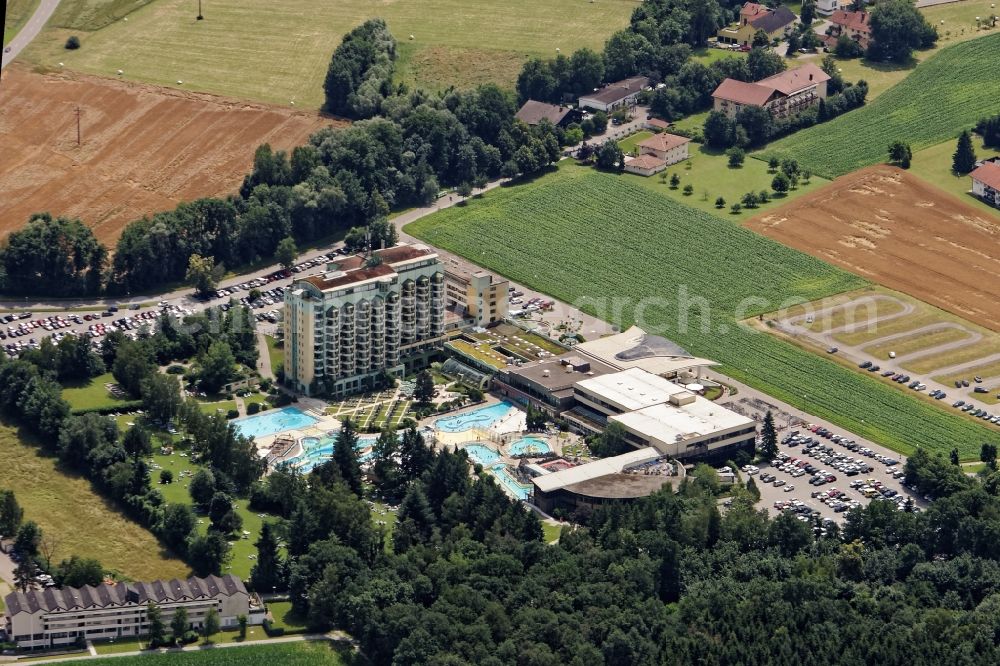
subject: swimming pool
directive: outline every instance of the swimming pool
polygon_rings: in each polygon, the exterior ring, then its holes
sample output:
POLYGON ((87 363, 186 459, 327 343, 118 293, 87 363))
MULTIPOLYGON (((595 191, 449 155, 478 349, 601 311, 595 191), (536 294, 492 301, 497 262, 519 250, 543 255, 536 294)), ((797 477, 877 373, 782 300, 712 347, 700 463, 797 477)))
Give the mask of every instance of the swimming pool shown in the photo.
POLYGON ((287 407, 279 409, 270 410, 254 415, 234 420, 233 424, 242 435, 253 438, 262 437, 279 433, 285 431, 305 428, 316 423, 317 419, 294 407, 287 407))
POLYGON ((464 447, 472 462, 487 466, 497 461, 500 457, 499 452, 492 448, 477 444, 472 444, 464 447))
MULTIPOLYGON (((284 461, 286 463, 297 468, 301 472, 308 473, 315 467, 331 458, 336 440, 336 436, 326 436, 322 437, 304 437, 300 441, 304 451, 301 455, 284 461)), ((374 454, 372 448, 377 438, 376 436, 361 436, 354 450, 366 451, 359 456, 359 461, 363 463, 372 458, 374 454)))
POLYGON ((500 482, 505 487, 519 500, 527 500, 531 493, 531 487, 520 483, 509 473, 508 466, 504 463, 499 463, 490 467, 490 471, 500 482))
POLYGON ((511 444, 508 448, 511 456, 530 455, 543 455, 549 453, 551 450, 548 444, 543 440, 531 437, 525 437, 511 444))
POLYGON ((466 413, 439 419, 435 422, 435 428, 440 431, 456 433, 478 428, 486 428, 502 418, 513 408, 513 404, 508 402, 503 402, 482 408, 466 413))

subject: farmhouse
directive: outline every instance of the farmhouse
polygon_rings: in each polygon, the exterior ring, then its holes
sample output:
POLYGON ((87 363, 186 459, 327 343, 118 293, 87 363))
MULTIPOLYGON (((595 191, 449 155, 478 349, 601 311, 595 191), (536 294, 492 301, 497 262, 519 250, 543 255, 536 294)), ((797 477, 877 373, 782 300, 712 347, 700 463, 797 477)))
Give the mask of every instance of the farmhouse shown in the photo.
POLYGON ((725 27, 719 30, 717 35, 720 42, 735 44, 748 47, 752 44, 755 34, 759 31, 765 32, 770 40, 783 38, 790 32, 796 20, 796 15, 783 5, 773 9, 766 6, 752 2, 746 2, 741 9, 737 25, 725 27))
POLYGON ((1000 208, 1000 163, 994 162, 986 161, 969 174, 972 180, 972 193, 989 204, 1000 208))
POLYGON ((686 160, 688 156, 688 146, 691 140, 686 137, 661 132, 638 143, 641 153, 645 155, 650 155, 660 159, 667 165, 671 165, 686 160))
POLYGON ((569 106, 559 106, 533 100, 527 100, 514 116, 519 120, 530 126, 538 125, 543 120, 548 120, 553 126, 560 126, 569 123, 572 110, 569 106))
POLYGON ((624 107, 634 106, 639 95, 643 89, 649 85, 649 79, 645 77, 634 77, 610 84, 592 93, 579 98, 579 107, 608 112, 624 107))
POLYGON ((626 172, 647 177, 663 171, 667 166, 667 162, 651 154, 644 154, 636 157, 626 156, 624 168, 626 172))
POLYGON ((176 608, 187 610, 190 628, 201 628, 209 609, 218 611, 221 627, 236 627, 239 615, 246 615, 251 624, 260 624, 264 615, 264 607, 256 597, 249 594, 241 579, 228 575, 200 578, 163 580, 146 583, 107 583, 96 586, 53 588, 12 593, 6 596, 5 631, 20 648, 55 647, 73 644, 81 638, 87 640, 105 640, 146 635, 148 631, 147 608, 150 603, 159 607, 167 622, 176 608))
POLYGON ((870 41, 870 13, 863 11, 846 11, 838 10, 833 12, 830 21, 830 27, 826 41, 828 47, 835 46, 838 38, 843 34, 859 44, 860 48, 867 49, 870 41))
POLYGON ((827 83, 831 77, 815 64, 809 63, 753 83, 744 82, 733 79, 725 79, 713 93, 714 110, 725 113, 729 118, 734 118, 739 110, 747 106, 759 106, 767 109, 776 117, 782 118, 797 114, 809 107, 816 105, 827 96, 827 83))

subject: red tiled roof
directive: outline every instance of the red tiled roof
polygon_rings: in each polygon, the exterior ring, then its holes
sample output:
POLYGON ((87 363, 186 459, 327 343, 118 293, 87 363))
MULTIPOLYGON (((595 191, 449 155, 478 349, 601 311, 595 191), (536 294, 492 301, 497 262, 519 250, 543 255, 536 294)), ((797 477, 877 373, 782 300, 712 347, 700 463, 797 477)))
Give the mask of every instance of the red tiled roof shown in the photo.
POLYGON ((645 169, 653 169, 661 166, 665 166, 666 162, 652 155, 645 154, 626 160, 626 166, 630 166, 634 168, 645 169))
POLYGON ((661 129, 666 129, 670 127, 671 123, 667 121, 657 118, 650 118, 644 123, 648 126, 661 129))
POLYGON ((828 81, 831 77, 815 64, 809 63, 799 67, 785 71, 757 82, 757 85, 769 87, 786 95, 791 95, 802 89, 820 82, 828 81))
POLYGON ((870 32, 870 27, 869 23, 871 14, 867 12, 852 12, 841 10, 836 10, 831 16, 830 21, 834 24, 839 25, 845 28, 862 32, 870 32))
POLYGON ((648 138, 636 144, 642 148, 646 148, 659 151, 667 151, 690 142, 689 138, 667 133, 661 133, 648 138))
POLYGON ((754 83, 748 83, 733 79, 725 79, 713 93, 712 97, 747 105, 762 106, 770 99, 774 92, 772 88, 754 83))
POLYGON ((750 18, 758 15, 764 12, 769 12, 770 10, 764 5, 752 2, 746 2, 741 9, 740 16, 750 18))
POLYGON ((986 162, 970 173, 970 177, 974 180, 978 181, 993 189, 1000 190, 1000 164, 993 162, 986 162))

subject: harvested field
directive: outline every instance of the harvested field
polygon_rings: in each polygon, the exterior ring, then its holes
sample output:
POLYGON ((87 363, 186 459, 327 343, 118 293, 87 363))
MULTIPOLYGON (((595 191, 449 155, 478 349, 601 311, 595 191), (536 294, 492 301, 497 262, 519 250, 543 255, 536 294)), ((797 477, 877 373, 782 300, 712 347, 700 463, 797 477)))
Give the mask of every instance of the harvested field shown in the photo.
POLYGON ((93 229, 100 240, 113 244, 124 225, 136 218, 173 207, 178 201, 234 193, 251 166, 254 149, 263 142, 284 150, 305 142, 311 133, 334 122, 319 114, 76 74, 38 74, 18 65, 6 68, 0 92, 0 145, 4 145, 4 159, 0 167, 0 191, 4 191, 4 205, 0 217, 0 235, 21 227, 32 213, 43 211, 80 218, 93 229), (76 107, 81 109, 82 147, 76 147, 76 107))
POLYGON ((996 331, 1000 329, 1000 285, 994 277, 1000 273, 1000 221, 895 167, 876 166, 841 177, 820 191, 802 197, 781 208, 748 220, 746 227, 852 271, 864 277, 927 302, 996 331))

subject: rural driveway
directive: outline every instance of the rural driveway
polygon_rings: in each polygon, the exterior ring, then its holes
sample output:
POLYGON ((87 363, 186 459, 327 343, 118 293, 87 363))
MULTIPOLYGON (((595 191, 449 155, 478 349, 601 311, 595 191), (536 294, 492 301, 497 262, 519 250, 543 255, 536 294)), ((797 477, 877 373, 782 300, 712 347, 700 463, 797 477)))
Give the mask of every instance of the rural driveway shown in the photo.
POLYGON ((25 25, 4 49, 0 63, 0 70, 5 67, 18 56, 23 49, 37 36, 57 8, 60 0, 41 0, 39 6, 25 25))

